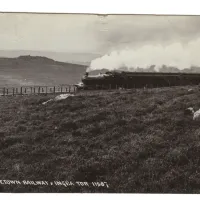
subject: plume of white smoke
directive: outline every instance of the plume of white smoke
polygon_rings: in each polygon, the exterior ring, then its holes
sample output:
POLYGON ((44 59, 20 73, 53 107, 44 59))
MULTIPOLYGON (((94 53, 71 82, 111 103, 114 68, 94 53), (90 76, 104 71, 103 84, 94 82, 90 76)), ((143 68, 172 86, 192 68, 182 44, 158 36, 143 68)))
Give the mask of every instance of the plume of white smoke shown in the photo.
POLYGON ((112 70, 116 70, 122 68, 120 67, 125 67, 133 71, 138 68, 148 69, 152 65, 156 65, 155 70, 158 71, 164 65, 169 66, 173 66, 181 70, 186 69, 184 68, 189 68, 193 65, 200 66, 200 58, 199 54, 200 50, 200 37, 198 40, 192 41, 183 46, 182 44, 178 43, 173 43, 167 46, 157 45, 145 45, 140 48, 136 49, 127 48, 117 51, 113 51, 109 54, 103 56, 92 61, 87 71, 105 69, 112 70))

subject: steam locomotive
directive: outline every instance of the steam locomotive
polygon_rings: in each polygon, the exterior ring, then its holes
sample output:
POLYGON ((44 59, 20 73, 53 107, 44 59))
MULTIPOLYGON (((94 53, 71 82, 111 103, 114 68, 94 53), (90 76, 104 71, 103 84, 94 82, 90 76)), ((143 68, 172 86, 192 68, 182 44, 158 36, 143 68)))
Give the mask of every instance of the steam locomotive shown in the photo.
POLYGON ((121 87, 122 88, 139 88, 148 87, 146 88, 161 87, 181 86, 188 85, 198 85, 200 82, 200 73, 163 73, 157 72, 159 73, 151 72, 127 72, 123 71, 119 72, 115 71, 109 71, 105 73, 97 75, 89 75, 89 73, 86 73, 82 78, 82 83, 75 85, 79 88, 84 89, 113 89, 121 87))

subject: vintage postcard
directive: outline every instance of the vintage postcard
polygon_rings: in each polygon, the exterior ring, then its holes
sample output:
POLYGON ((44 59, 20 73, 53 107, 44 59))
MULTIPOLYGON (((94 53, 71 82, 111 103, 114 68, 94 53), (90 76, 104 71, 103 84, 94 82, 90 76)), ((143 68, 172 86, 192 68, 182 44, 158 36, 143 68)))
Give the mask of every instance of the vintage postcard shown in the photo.
POLYGON ((199 55, 200 47, 200 16, 140 15, 105 15, 83 14, 44 14, 22 13, 0 13, 0 155, 0 193, 42 193, 185 193, 200 193, 200 164, 199 160, 200 148, 200 59, 199 55))

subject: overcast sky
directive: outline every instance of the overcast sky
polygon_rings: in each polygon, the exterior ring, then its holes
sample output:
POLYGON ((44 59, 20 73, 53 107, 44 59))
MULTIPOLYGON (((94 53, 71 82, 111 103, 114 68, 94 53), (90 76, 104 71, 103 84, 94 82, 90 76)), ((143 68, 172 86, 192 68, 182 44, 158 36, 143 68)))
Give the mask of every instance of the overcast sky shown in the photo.
POLYGON ((200 39, 200 16, 161 16, 139 15, 129 15, 119 16, 113 15, 102 17, 95 15, 78 15, 56 14, 20 14, 8 13, 6 14, 0 14, 0 45, 1 50, 27 50, 46 51, 72 53, 98 53, 102 55, 118 50, 131 49, 131 51, 136 51, 146 46, 160 46, 165 47, 173 44, 180 45, 184 49, 191 48, 190 42, 191 43, 195 44, 195 51, 200 51, 200 46, 196 44, 200 39))

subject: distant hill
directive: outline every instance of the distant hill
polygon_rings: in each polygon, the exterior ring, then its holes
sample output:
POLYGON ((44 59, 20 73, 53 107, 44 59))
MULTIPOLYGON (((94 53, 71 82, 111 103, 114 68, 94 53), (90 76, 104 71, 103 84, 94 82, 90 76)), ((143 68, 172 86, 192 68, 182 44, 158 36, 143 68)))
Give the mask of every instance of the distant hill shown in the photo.
POLYGON ((86 65, 89 65, 91 61, 92 60, 101 56, 103 55, 99 53, 85 53, 79 52, 81 53, 75 52, 60 52, 42 51, 24 50, 0 50, 0 57, 15 58, 20 56, 23 55, 38 56, 42 56, 53 59, 57 61, 65 62, 70 63, 86 65))
POLYGON ((0 58, 0 87, 5 86, 9 86, 32 85, 48 85, 69 84, 73 84, 78 82, 81 80, 81 76, 85 73, 87 66, 85 65, 75 64, 56 61, 47 57, 39 56, 24 55, 14 58, 0 58))

